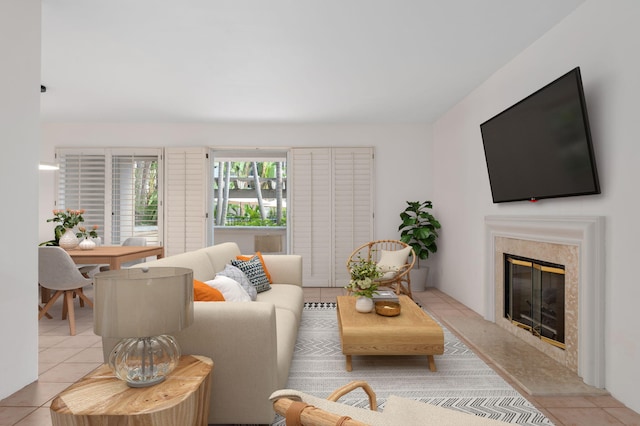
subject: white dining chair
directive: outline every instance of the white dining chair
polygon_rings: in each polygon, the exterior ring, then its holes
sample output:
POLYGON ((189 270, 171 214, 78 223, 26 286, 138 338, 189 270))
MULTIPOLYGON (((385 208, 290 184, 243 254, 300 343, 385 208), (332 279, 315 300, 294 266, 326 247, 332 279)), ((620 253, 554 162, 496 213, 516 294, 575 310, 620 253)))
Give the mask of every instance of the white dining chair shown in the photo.
POLYGON ((63 320, 68 318, 71 336, 76 334, 74 310, 74 295, 78 296, 81 302, 93 307, 93 302, 83 293, 83 287, 92 284, 92 280, 83 276, 75 263, 66 251, 60 247, 50 246, 50 247, 38 247, 38 277, 40 286, 47 289, 54 291, 53 295, 39 312, 39 319, 46 315, 58 298, 63 295, 63 305, 62 318, 63 320))

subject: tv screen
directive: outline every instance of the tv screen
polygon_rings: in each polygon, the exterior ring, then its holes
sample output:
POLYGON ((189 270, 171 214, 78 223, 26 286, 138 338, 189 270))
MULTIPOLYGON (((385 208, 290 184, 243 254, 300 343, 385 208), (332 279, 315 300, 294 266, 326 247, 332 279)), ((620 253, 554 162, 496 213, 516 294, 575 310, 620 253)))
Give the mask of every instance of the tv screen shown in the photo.
POLYGON ((539 199, 592 194, 599 194, 600 190, 592 144, 580 71, 577 67, 494 117, 480 125, 493 200, 496 203, 526 200, 535 201, 539 199))

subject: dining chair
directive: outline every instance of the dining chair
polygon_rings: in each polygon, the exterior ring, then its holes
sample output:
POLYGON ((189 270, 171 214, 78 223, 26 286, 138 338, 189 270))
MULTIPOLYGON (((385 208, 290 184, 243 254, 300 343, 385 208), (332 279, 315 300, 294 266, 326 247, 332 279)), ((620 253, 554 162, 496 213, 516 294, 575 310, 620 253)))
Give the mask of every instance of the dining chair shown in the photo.
POLYGON ((77 266, 68 253, 60 247, 50 246, 50 247, 38 247, 38 276, 40 287, 56 291, 43 308, 39 310, 38 320, 46 315, 58 298, 62 295, 64 300, 63 301, 62 320, 68 318, 71 336, 76 334, 73 298, 75 294, 82 301, 93 308, 93 303, 83 292, 83 287, 92 284, 92 280, 82 275, 77 266))

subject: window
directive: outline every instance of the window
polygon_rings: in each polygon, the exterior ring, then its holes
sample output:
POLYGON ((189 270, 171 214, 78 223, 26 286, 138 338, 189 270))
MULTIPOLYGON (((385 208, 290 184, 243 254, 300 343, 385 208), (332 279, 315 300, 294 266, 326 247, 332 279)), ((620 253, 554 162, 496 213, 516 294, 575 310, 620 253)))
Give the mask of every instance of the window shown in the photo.
POLYGON ((282 253, 286 251, 287 197, 287 172, 286 151, 259 149, 216 150, 212 150, 212 185, 211 189, 212 207, 212 224, 215 243, 235 240, 245 252, 258 251, 272 253, 282 253))
POLYGON ((104 244, 120 245, 129 237, 146 237, 148 245, 159 245, 161 241, 161 223, 162 213, 160 208, 162 192, 160 188, 161 178, 161 149, 137 149, 133 150, 101 149, 82 150, 72 149, 59 149, 56 154, 59 163, 57 209, 84 209, 85 226, 99 225, 98 233, 104 244))

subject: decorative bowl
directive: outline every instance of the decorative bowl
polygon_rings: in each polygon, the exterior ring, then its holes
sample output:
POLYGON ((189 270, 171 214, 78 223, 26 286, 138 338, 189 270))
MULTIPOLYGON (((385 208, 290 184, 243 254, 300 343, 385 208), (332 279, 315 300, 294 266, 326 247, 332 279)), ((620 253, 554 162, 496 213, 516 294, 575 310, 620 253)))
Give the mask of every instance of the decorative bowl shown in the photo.
POLYGON ((398 302, 386 301, 376 301, 375 304, 375 310, 377 314, 390 317, 399 315, 401 312, 401 307, 398 302))

